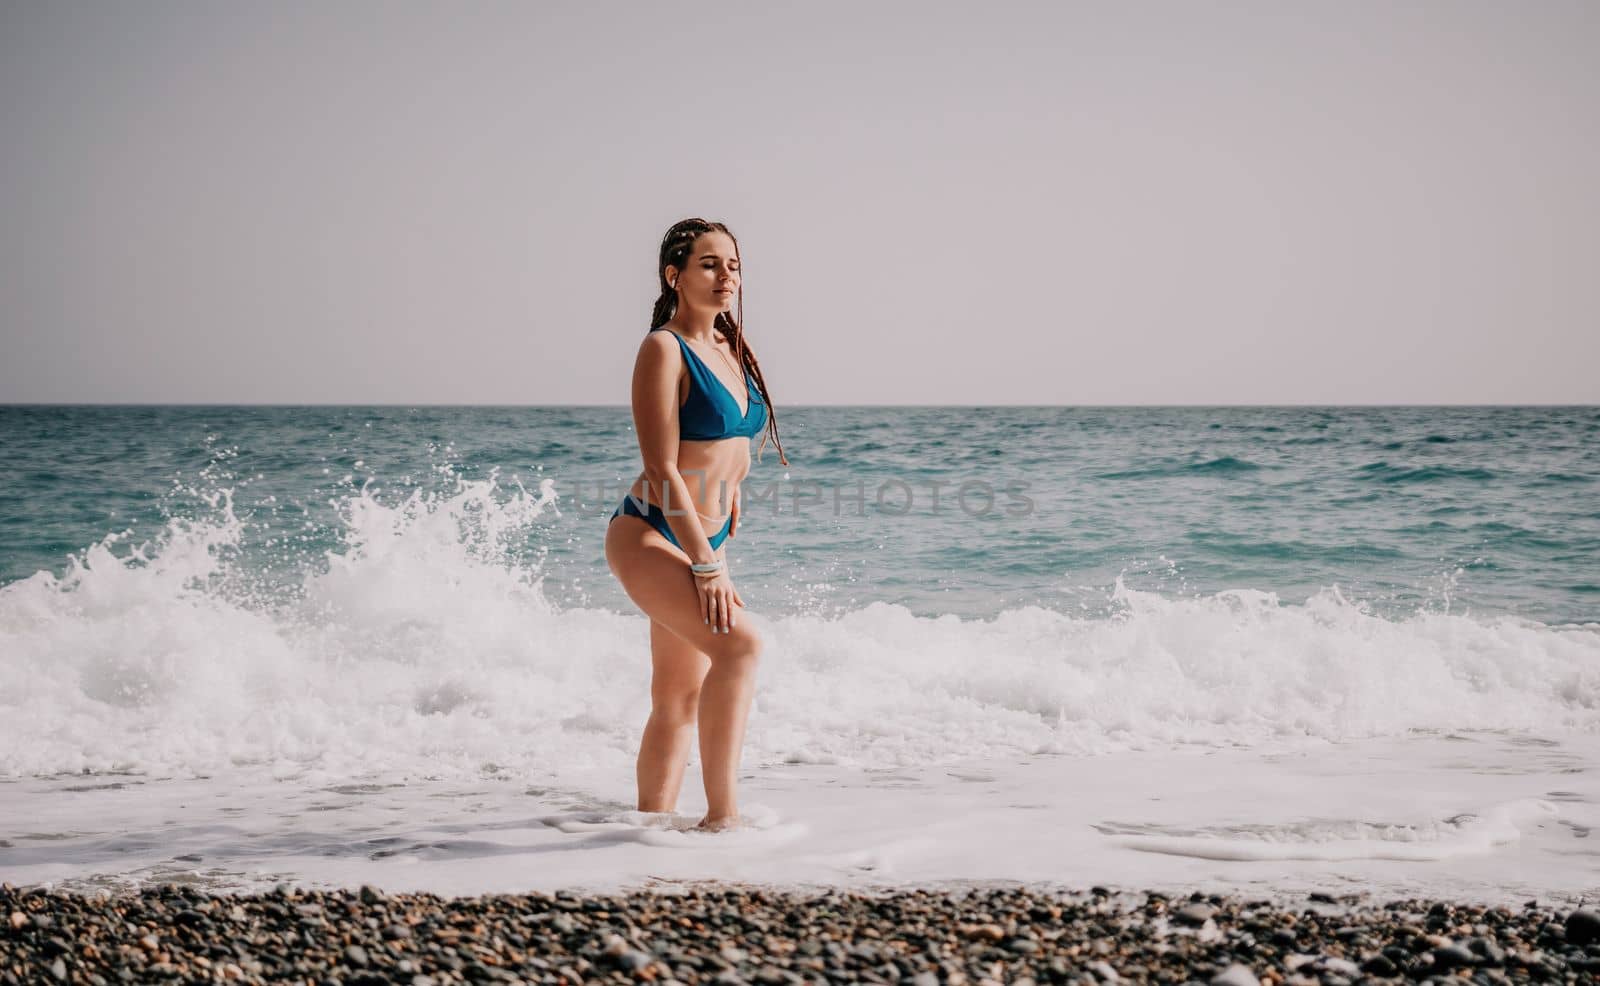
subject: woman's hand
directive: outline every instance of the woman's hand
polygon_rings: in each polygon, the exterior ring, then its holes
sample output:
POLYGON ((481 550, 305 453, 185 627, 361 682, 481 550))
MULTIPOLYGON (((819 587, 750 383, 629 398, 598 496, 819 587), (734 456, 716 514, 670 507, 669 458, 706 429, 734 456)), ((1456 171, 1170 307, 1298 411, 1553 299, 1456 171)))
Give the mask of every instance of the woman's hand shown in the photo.
POLYGON ((727 633, 736 623, 733 607, 745 605, 725 568, 715 576, 705 578, 695 577, 703 616, 706 623, 712 625, 712 633, 727 633))

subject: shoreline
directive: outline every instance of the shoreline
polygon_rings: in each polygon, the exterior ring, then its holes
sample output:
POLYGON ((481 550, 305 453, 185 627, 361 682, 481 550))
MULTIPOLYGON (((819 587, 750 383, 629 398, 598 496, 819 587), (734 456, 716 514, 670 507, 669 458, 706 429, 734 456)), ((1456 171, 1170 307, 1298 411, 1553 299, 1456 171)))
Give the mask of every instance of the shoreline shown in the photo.
POLYGON ((1474 982, 1584 982, 1600 977, 1600 912, 1527 903, 1517 908, 1421 899, 1375 901, 1362 894, 1309 894, 1301 905, 1196 892, 1185 896, 1101 888, 1071 891, 975 886, 967 890, 779 890, 755 885, 703 883, 621 893, 535 893, 445 897, 373 889, 301 890, 286 884, 259 894, 216 893, 169 882, 123 893, 83 894, 0 884, 0 983, 189 981, 338 983, 349 986, 383 983, 520 982, 574 986, 593 981, 772 986, 818 982, 966 983, 1197 982, 1219 986, 1470 978, 1474 982))

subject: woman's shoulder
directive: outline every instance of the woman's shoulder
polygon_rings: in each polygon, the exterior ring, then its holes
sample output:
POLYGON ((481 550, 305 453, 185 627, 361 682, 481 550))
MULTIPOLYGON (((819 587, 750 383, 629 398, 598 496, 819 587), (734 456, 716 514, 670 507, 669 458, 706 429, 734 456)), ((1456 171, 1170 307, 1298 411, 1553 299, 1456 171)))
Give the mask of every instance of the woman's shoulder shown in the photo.
POLYGON ((651 329, 640 342, 637 357, 640 361, 647 361, 651 363, 667 363, 677 360, 681 361, 680 345, 676 340, 675 334, 666 328, 651 329))

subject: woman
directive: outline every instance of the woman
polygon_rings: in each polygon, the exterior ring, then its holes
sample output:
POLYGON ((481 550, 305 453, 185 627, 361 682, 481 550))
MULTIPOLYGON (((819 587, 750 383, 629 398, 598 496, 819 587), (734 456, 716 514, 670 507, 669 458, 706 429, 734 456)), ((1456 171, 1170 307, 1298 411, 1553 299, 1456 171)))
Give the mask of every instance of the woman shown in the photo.
POLYGON ((604 547, 608 564, 628 594, 649 619, 653 667, 652 704, 637 763, 638 811, 674 812, 697 720, 708 811, 696 828, 718 832, 737 825, 736 776, 762 641, 737 611, 745 606, 727 571, 724 541, 737 533, 741 484, 750 468, 750 439, 766 425, 786 466, 762 373, 743 336, 741 275, 737 242, 726 225, 690 218, 671 226, 662 242, 657 267, 661 287, 649 330, 639 349, 633 373, 632 408, 644 469, 609 522, 604 547), (739 317, 729 314, 737 299, 739 317))

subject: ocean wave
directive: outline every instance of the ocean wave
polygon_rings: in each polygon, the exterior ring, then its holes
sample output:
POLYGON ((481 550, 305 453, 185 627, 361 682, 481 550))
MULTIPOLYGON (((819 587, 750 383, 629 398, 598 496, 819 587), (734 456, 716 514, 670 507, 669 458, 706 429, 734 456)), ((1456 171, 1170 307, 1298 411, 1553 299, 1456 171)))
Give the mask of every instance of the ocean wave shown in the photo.
POLYGON ((1228 475, 1254 473, 1264 467, 1254 462, 1229 456, 1224 456, 1197 463, 1172 463, 1159 466, 1097 474, 1099 479, 1144 479, 1163 478, 1185 475, 1228 475))
POLYGON ((1360 467, 1358 473, 1363 480, 1395 484, 1408 483, 1421 483, 1460 480, 1483 481, 1495 478, 1495 473, 1487 469, 1470 467, 1426 466, 1415 467, 1390 465, 1387 461, 1380 461, 1360 467))
POLYGON ((1594 482, 1597 476, 1591 475, 1562 472, 1550 472, 1525 482, 1531 486, 1581 484, 1594 482))
MULTIPOLYGON (((0 775, 122 770, 187 776, 249 765, 295 773, 309 766, 348 775, 474 776, 489 763, 502 772, 597 766, 621 769, 631 762, 649 707, 648 626, 638 613, 552 605, 542 590, 543 571, 506 551, 549 507, 550 489, 503 491, 488 480, 386 504, 364 489, 339 502, 343 541, 285 597, 261 593, 235 559, 243 527, 224 493, 210 519, 172 520, 159 537, 138 546, 115 534, 84 550, 62 578, 44 571, 0 589, 0 775)), ((752 617, 768 642, 746 755, 754 760, 914 765, 986 756, 1098 754, 1123 750, 1403 735, 1416 730, 1600 730, 1600 628, 1434 613, 1385 619, 1331 587, 1296 606, 1254 589, 1185 598, 1129 589, 1111 585, 1109 617, 1082 618, 1035 606, 1004 610, 990 620, 924 615, 882 601, 835 616, 752 617)))
POLYGON ((1383 561, 1404 558, 1406 554, 1397 548, 1365 542, 1345 540, 1329 544, 1282 540, 1215 531, 1193 531, 1187 536, 1190 543, 1203 546, 1217 557, 1232 560, 1317 561, 1322 563, 1383 561))

